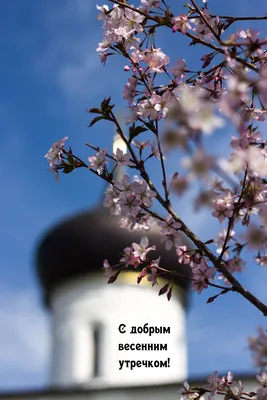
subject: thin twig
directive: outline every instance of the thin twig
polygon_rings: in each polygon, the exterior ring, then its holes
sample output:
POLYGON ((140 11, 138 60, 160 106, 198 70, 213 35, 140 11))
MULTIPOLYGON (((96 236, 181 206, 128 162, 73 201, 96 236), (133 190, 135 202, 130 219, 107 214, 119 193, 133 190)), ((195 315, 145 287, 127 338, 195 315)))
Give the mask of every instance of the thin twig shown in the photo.
POLYGON ((222 250, 218 259, 220 261, 221 261, 223 256, 226 249, 227 244, 229 236, 231 231, 234 226, 235 216, 236 218, 236 212, 238 209, 241 202, 245 187, 246 183, 247 173, 247 168, 244 175, 244 177, 241 192, 238 200, 236 204, 235 205, 232 216, 229 219, 228 223, 228 227, 224 242, 222 249, 222 250))
POLYGON ((220 38, 213 28, 209 23, 206 18, 204 14, 199 8, 197 4, 196 4, 194 0, 191 0, 192 3, 200 16, 200 17, 204 23, 209 29, 220 45, 222 44, 222 42, 220 38))
POLYGON ((166 204, 167 203, 169 203, 169 195, 167 187, 167 181, 165 167, 163 154, 159 138, 158 126, 158 122, 156 119, 156 133, 155 133, 157 141, 157 144, 160 156, 160 160, 163 177, 163 184, 165 195, 166 204))

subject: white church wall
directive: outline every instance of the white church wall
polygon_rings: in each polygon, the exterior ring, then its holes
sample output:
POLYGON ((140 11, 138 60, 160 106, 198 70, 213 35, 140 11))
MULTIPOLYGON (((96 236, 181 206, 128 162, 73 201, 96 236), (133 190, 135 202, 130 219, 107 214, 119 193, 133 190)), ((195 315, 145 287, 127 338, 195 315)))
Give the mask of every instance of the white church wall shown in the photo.
POLYGON ((157 384, 168 383, 183 381, 187 375, 185 329, 185 311, 178 295, 168 302, 165 296, 158 297, 156 291, 151 289, 151 285, 136 285, 136 274, 125 275, 113 285, 108 285, 105 277, 99 275, 84 277, 58 287, 52 296, 51 303, 52 307, 54 348, 52 363, 52 384, 69 386, 94 382, 102 387, 109 386, 117 386, 157 384), (167 350, 157 351, 119 351, 118 345, 123 344, 167 344, 167 350), (170 327, 170 334, 130 334, 131 326, 143 327, 146 323, 150 327, 170 327), (165 363, 169 359, 169 367, 136 367, 131 370, 118 361, 161 361, 165 363), (94 342, 93 331, 96 326, 99 331, 98 365, 95 365, 94 342), (120 333, 118 329, 121 324, 125 325, 126 333, 120 333), (96 368, 98 373, 96 377, 96 368))

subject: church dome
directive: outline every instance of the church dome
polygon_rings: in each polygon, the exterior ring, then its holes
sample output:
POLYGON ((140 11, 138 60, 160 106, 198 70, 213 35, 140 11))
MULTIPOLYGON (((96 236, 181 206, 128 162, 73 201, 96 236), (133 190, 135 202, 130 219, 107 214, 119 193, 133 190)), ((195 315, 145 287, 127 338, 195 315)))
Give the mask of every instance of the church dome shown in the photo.
MULTIPOLYGON (((152 231, 137 231, 131 232, 118 226, 118 219, 110 215, 110 211, 102 207, 99 207, 90 211, 81 213, 63 222, 56 226, 45 235, 38 248, 36 256, 37 274, 43 288, 45 301, 49 306, 51 293, 61 284, 76 278, 101 271, 104 259, 108 259, 110 266, 118 263, 124 248, 128 246, 133 242, 139 243, 142 236, 147 236, 151 245, 155 244, 157 249, 156 251, 149 253, 155 257, 161 256, 161 261, 160 265, 166 269, 179 271, 184 276, 191 277, 191 271, 188 265, 178 265, 177 258, 174 248, 167 252, 160 240, 160 236, 158 232, 152 231)), ((180 277, 177 281, 185 294, 190 284, 190 280, 180 277)))

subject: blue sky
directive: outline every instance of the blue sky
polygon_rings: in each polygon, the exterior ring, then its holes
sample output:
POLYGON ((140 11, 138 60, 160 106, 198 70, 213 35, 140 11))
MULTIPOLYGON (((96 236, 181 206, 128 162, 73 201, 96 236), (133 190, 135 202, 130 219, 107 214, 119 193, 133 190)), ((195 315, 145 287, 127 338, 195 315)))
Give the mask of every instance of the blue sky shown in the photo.
MULTIPOLYGON (((14 0, 2 2, 0 19, 1 77, 0 115, 1 148, 0 169, 2 194, 0 198, 1 209, 0 300, 0 390, 6 389, 39 387, 48 383, 49 341, 49 315, 42 306, 40 292, 34 272, 34 249, 44 232, 54 224, 76 212, 93 207, 101 196, 104 186, 100 180, 86 171, 76 171, 70 175, 61 177, 57 184, 48 170, 44 155, 53 142, 65 136, 69 136, 69 143, 82 158, 90 155, 83 143, 87 141, 103 147, 111 146, 113 133, 112 128, 104 124, 88 130, 89 117, 84 110, 98 105, 104 97, 111 95, 121 113, 125 105, 120 98, 127 76, 122 69, 123 63, 117 58, 110 59, 105 68, 100 64, 95 49, 102 36, 101 25, 96 18, 95 2, 91 0, 62 0, 52 1, 14 0)), ((253 371, 246 341, 247 336, 254 334, 256 327, 265 323, 260 314, 236 295, 224 296, 209 306, 205 304, 208 297, 206 293, 201 296, 193 295, 188 317, 189 376, 202 376, 216 369, 226 373, 229 369, 239 372, 253 371)), ((242 0, 218 2, 210 0, 211 5, 218 6, 221 12, 239 15, 267 13, 267 5, 265 0, 246 1, 242 0)), ((200 53, 196 47, 189 53, 183 38, 165 31, 159 39, 160 45, 164 50, 191 62, 197 61, 200 53)), ((185 202, 180 206, 187 215, 189 225, 205 238, 210 238, 218 226, 213 222, 209 223, 206 212, 197 216, 185 202)), ((249 269, 242 279, 253 292, 259 293, 262 300, 267 302, 266 281, 266 272, 258 268, 256 276, 249 269)), ((228 132, 220 131, 219 135, 211 139, 211 146, 222 149, 228 132)), ((168 163, 170 170, 175 171, 175 154, 168 163)), ((170 4, 178 5, 172 0, 170 4)))

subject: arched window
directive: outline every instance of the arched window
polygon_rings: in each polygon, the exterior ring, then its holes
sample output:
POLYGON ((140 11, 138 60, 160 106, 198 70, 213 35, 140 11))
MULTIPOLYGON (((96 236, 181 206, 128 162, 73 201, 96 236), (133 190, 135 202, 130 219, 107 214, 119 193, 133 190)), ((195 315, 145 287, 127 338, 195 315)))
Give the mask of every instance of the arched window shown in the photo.
POLYGON ((93 374, 93 378, 96 378, 101 376, 101 354, 102 336, 102 326, 99 324, 94 324, 93 327, 93 374))

